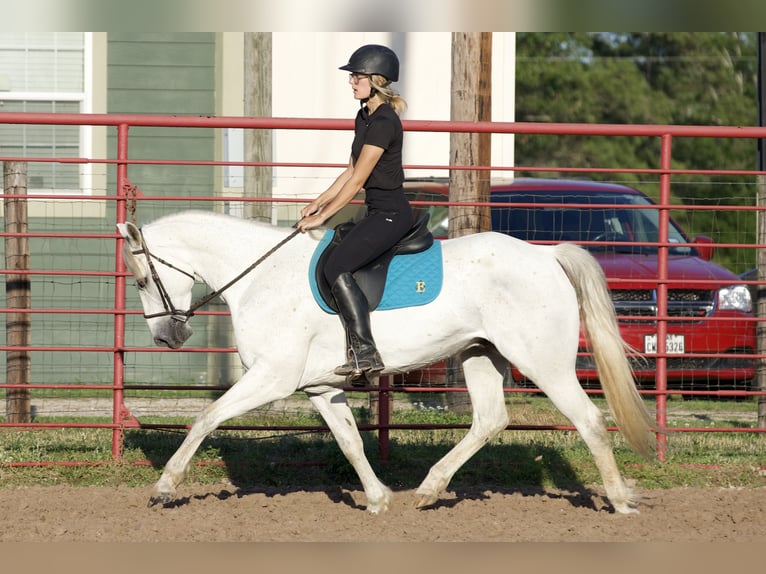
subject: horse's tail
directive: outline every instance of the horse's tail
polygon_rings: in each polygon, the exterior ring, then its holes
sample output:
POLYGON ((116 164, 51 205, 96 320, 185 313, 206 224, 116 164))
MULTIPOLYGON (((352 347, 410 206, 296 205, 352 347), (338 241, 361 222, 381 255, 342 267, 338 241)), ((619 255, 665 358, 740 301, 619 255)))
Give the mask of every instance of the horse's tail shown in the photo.
POLYGON ((632 369, 625 352, 632 349, 625 343, 620 334, 612 301, 608 289, 605 275, 600 265, 587 251, 576 245, 564 243, 555 246, 555 257, 564 270, 575 289, 579 304, 582 328, 591 345, 601 385, 609 407, 627 443, 637 452, 647 457, 653 454, 655 443, 652 433, 656 427, 637 390, 632 369))

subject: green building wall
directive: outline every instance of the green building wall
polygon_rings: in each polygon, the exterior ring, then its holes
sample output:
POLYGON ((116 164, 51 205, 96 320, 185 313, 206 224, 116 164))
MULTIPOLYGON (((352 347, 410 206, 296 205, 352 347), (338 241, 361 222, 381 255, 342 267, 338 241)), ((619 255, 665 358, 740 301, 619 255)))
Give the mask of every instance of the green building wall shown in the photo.
MULTIPOLYGON (((215 33, 167 33, 149 34, 109 33, 108 38, 107 113, 194 115, 215 115, 215 33)), ((212 130, 181 128, 130 128, 129 133, 129 158, 160 160, 214 160, 215 135, 212 130)), ((115 242, 111 239, 67 238, 30 238, 31 269, 113 271, 115 242)), ((61 309, 111 309, 114 305, 114 279, 110 277, 42 276, 31 276, 33 307, 61 309)), ((44 314, 31 315, 33 346, 79 346, 95 348, 112 345, 113 341, 113 317, 108 314, 44 314)), ((109 352, 61 352, 32 352, 32 384, 69 383, 110 384, 113 374, 113 358, 109 352)), ((196 197, 214 195, 214 168, 209 166, 132 165, 128 169, 128 177, 145 195, 196 197)), ((205 353, 129 353, 126 358, 126 381, 142 383, 205 382, 208 367, 205 353)), ((115 204, 108 202, 104 217, 59 217, 52 200, 47 217, 30 217, 29 232, 92 233, 107 234, 115 231, 115 204)), ((137 204, 137 224, 146 223, 166 213, 189 208, 214 209, 209 202, 151 202, 137 204)), ((152 345, 143 317, 127 316, 127 347, 152 345)), ((207 346, 207 319, 199 316, 193 319, 195 334, 188 345, 207 346)), ((115 158, 117 152, 116 127, 107 129, 108 158, 115 158)), ((115 195, 117 170, 111 165, 107 172, 107 195, 115 195)), ((137 296, 129 279, 127 305, 129 309, 141 309, 137 296)), ((6 354, 2 352, 0 368, 4 374, 6 354)))

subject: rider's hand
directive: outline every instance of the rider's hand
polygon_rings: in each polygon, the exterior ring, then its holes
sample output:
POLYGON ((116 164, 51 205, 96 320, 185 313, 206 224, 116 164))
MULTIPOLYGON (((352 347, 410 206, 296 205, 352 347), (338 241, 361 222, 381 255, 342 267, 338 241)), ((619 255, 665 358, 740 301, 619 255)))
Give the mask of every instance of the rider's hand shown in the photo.
POLYGON ((314 229, 321 226, 324 222, 324 218, 318 214, 313 214, 315 215, 304 216, 295 226, 303 233, 311 229, 314 229))
POLYGON ((311 215, 315 215, 320 210, 316 202, 312 202, 306 206, 301 210, 300 214, 303 219, 311 215))

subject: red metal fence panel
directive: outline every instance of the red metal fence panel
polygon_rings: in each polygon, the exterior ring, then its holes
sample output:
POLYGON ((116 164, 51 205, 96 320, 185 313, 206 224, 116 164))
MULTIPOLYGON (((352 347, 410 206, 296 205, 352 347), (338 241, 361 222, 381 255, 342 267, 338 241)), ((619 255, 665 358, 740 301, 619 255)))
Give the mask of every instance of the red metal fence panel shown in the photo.
MULTIPOLYGON (((113 223, 129 220, 146 205, 165 205, 172 209, 198 204, 221 206, 228 203, 265 200, 222 195, 199 196, 145 195, 131 182, 129 171, 140 166, 279 167, 317 167, 315 163, 270 163, 130 158, 130 128, 176 128, 300 130, 352 130, 353 122, 345 120, 288 118, 184 117, 173 116, 0 113, 0 124, 107 126, 116 131, 116 152, 113 158, 0 157, 0 161, 77 163, 83 166, 104 165, 114 170, 113 188, 96 195, 39 193, 26 199, 53 211, 59 204, 98 204, 104 206, 102 217, 91 225, 62 229, 42 217, 38 226, 25 233, 3 232, 2 237, 23 237, 37 240, 42 247, 73 241, 84 252, 63 269, 57 261, 33 250, 32 257, 46 262, 29 270, 2 268, 2 275, 19 274, 46 281, 52 293, 27 309, 0 308, 5 323, 11 313, 23 312, 32 317, 33 333, 39 334, 29 346, 0 345, 2 353, 25 351, 44 358, 57 357, 52 363, 60 365, 62 356, 71 357, 69 383, 34 380, 24 387, 34 390, 54 389, 75 399, 82 390, 107 393, 112 407, 107 421, 71 422, 0 422, 0 429, 20 431, 43 428, 103 428, 112 431, 111 453, 114 460, 121 460, 123 432, 129 428, 174 428, 170 425, 145 422, 126 405, 126 390, 164 391, 185 389, 212 393, 224 390, 226 386, 176 381, 168 385, 131 383, 126 380, 126 358, 161 354, 161 360, 169 357, 168 352, 134 342, 146 329, 139 309, 125 287, 129 276, 122 261, 122 239, 114 232, 113 223), (93 306, 88 294, 63 300, 55 294, 60 280, 71 286, 84 285, 83 293, 111 288, 112 306, 93 306), (53 317, 72 317, 71 328, 57 326, 51 336, 42 332, 53 317), (88 363, 90 371, 77 370, 82 363, 88 363), (112 341, 104 341, 108 327, 112 341), (80 331, 94 330, 85 338, 80 331), (99 357, 85 361, 86 354, 99 357)), ((502 134, 533 134, 655 138, 661 142, 656 169, 537 166, 405 166, 415 172, 426 169, 542 172, 569 175, 622 173, 652 176, 658 182, 659 242, 656 355, 656 387, 641 392, 655 398, 658 428, 668 429, 667 399, 671 394, 716 396, 763 397, 766 393, 755 388, 694 390, 670 389, 667 383, 668 361, 676 357, 666 349, 668 329, 668 287, 674 283, 668 276, 668 227, 671 211, 686 208, 691 212, 715 209, 741 212, 743 217, 756 217, 764 208, 756 205, 690 206, 674 204, 671 199, 671 182, 682 176, 766 176, 757 170, 701 170, 672 168, 673 138, 735 138, 766 139, 766 128, 647 125, 606 125, 419 121, 404 121, 405 130, 428 132, 486 132, 502 134)), ((379 395, 377 421, 361 428, 378 431, 381 457, 387 459, 389 431, 405 427, 392 424, 389 398, 392 393, 462 392, 458 389, 412 383, 405 377, 402 381, 382 380, 380 388, 368 390, 379 395)), ((177 353, 227 356, 235 351, 230 345, 198 344, 177 353)), ((683 432, 766 432, 755 426, 674 429, 683 432)), ((763 248, 752 236, 748 241, 714 242, 717 248, 756 250, 763 248)), ((760 365, 765 358, 754 351, 737 357, 760 365)), ((199 315, 226 318, 227 310, 211 307, 199 315)), ((535 391, 509 381, 507 393, 526 393, 535 391)), ((275 198, 267 201, 278 203, 301 203, 312 198, 275 198)), ((538 430, 572 429, 569 426, 534 426, 538 430)), ((660 453, 665 449, 665 435, 657 434, 660 453)), ((745 279, 755 288, 760 284, 756 276, 745 279)), ((19 387, 0 383, 0 392, 19 387)), ((527 425, 510 425, 508 429, 528 429, 527 425)), ((13 194, 3 193, 4 200, 17 198, 13 194)), ((754 315, 751 320, 756 324, 764 320, 754 315)), ((6 463, 26 465, 32 461, 6 463)), ((330 169, 337 165, 319 164, 330 169)))

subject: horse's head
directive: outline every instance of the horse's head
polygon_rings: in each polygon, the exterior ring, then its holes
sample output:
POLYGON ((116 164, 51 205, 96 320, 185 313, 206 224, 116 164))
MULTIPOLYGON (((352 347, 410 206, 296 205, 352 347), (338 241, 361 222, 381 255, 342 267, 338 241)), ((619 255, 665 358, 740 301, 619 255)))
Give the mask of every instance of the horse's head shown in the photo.
POLYGON ((133 223, 121 223, 116 225, 125 242, 123 250, 124 258, 128 270, 134 275, 148 325, 156 345, 177 349, 181 347, 192 334, 192 330, 187 324, 188 316, 184 310, 190 308, 194 275, 190 272, 162 257, 158 257, 149 250, 139 229, 133 223))

